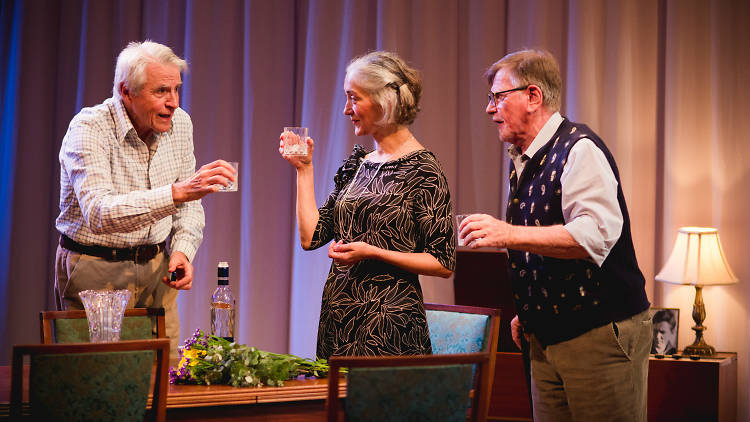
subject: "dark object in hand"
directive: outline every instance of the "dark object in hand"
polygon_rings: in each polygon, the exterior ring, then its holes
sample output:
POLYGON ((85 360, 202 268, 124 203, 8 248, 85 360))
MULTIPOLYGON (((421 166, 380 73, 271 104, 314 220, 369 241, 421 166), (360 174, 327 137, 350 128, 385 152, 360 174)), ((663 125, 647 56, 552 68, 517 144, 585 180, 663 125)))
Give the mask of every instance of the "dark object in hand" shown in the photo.
POLYGON ((169 280, 172 281, 176 281, 177 279, 177 271, 174 271, 170 273, 170 277, 169 280))

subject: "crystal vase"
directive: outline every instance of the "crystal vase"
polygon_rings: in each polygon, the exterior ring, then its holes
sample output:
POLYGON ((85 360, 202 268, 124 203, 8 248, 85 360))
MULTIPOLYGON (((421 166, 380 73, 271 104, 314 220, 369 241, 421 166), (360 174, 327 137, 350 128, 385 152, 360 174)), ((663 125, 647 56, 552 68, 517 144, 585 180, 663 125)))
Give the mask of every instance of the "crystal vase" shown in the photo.
POLYGON ((119 341, 122 325, 123 315, 131 294, 130 290, 86 290, 79 293, 85 309, 87 317, 91 342, 106 342, 119 341))

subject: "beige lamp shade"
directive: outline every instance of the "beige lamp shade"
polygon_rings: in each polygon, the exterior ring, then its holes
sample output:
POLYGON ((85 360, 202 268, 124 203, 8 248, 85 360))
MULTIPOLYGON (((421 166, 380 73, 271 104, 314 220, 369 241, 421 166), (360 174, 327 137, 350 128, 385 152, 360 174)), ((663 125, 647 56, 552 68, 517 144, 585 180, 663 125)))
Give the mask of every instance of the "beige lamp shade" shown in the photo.
POLYGON ((662 269, 655 277, 657 281, 670 283, 701 286, 733 284, 738 281, 729 266, 722 250, 717 229, 700 227, 683 227, 678 230, 678 234, 671 255, 662 269))

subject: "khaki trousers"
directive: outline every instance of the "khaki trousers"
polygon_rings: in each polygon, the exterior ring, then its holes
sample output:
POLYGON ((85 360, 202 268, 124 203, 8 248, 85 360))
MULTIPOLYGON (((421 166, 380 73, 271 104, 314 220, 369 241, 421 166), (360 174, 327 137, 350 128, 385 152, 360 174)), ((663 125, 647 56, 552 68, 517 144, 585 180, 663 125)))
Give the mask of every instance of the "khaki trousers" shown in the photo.
POLYGON ((533 334, 530 344, 533 411, 534 421, 647 421, 648 358, 652 340, 652 330, 648 310, 628 319, 593 329, 573 339, 543 348, 533 334))
POLYGON ((77 253, 58 246, 56 258, 55 287, 55 294, 58 310, 83 309, 83 305, 78 295, 80 291, 91 289, 126 289, 131 291, 131 297, 127 305, 128 308, 161 307, 165 308, 165 318, 166 334, 170 341, 170 355, 176 358, 180 331, 177 304, 178 291, 161 282, 161 278, 167 274, 169 258, 163 250, 148 262, 139 264, 132 261, 111 261, 98 257, 77 253))

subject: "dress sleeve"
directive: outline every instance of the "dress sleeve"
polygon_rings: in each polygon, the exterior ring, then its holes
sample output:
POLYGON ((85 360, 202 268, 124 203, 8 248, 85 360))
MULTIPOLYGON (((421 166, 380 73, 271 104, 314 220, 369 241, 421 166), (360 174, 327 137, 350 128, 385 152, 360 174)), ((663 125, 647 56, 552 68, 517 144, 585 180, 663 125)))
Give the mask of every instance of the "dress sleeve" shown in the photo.
POLYGON ((343 165, 338 170, 334 178, 334 188, 323 205, 318 209, 319 213, 319 219, 311 241, 310 250, 319 248, 337 237, 334 221, 334 206, 340 192, 348 185, 365 156, 366 152, 361 145, 355 145, 351 155, 345 160, 343 165))
POLYGON ((437 162, 433 161, 424 165, 419 170, 423 172, 424 182, 418 187, 414 200, 414 205, 416 224, 419 235, 419 244, 421 244, 421 251, 432 255, 446 268, 452 271, 455 269, 455 239, 453 223, 452 206, 447 180, 437 162))

